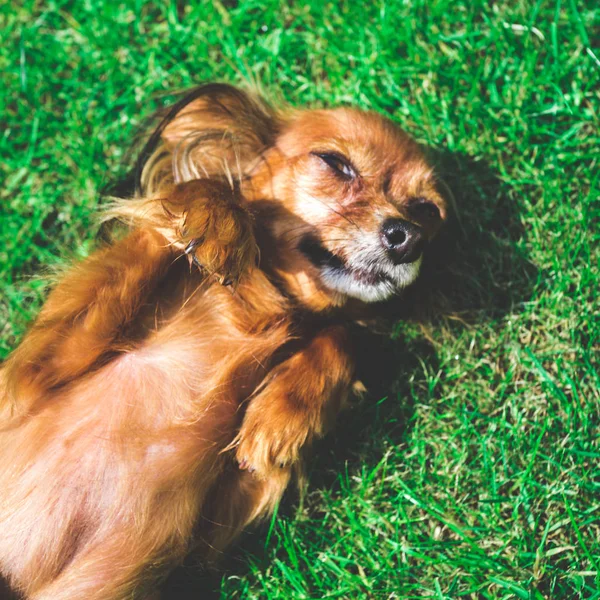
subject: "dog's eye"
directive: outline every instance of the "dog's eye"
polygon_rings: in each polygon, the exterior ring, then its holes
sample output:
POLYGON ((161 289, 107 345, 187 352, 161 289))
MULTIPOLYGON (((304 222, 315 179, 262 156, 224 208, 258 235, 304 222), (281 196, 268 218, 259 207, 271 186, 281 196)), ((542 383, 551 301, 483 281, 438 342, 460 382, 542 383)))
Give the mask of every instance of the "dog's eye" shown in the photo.
POLYGON ((336 153, 329 153, 313 152, 312 154, 318 157, 336 173, 346 179, 352 179, 356 177, 356 171, 346 158, 336 153))
POLYGON ((407 208, 409 215, 418 222, 433 223, 441 219, 440 209, 432 202, 424 198, 416 198, 411 200, 407 208))

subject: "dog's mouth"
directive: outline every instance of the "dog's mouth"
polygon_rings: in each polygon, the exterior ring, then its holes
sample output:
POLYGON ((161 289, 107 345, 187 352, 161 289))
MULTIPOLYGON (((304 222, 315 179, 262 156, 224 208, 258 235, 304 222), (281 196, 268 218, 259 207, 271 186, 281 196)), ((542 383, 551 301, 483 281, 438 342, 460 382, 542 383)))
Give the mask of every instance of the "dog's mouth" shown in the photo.
POLYGON ((328 270, 349 276, 358 282, 363 284, 372 286, 386 282, 393 283, 392 279, 383 272, 376 269, 359 269, 351 266, 339 256, 334 254, 328 250, 313 236, 305 236, 300 242, 298 248, 313 265, 321 269, 327 268, 328 270))
POLYGON ((386 300, 395 295, 403 288, 413 283, 418 275, 422 261, 420 256, 410 263, 394 264, 386 254, 378 239, 365 238, 364 243, 347 260, 331 252, 313 235, 307 235, 299 241, 298 249, 319 272, 319 278, 326 287, 336 292, 371 303, 386 300))

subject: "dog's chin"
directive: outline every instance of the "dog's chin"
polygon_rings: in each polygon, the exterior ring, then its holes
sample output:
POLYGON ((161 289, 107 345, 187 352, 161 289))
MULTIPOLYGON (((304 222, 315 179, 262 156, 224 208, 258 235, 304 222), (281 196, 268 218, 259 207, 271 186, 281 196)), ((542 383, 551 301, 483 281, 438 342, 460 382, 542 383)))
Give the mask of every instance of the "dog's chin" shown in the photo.
POLYGON ((337 293, 369 303, 385 301, 396 295, 404 288, 412 284, 418 277, 422 261, 422 255, 412 262, 398 265, 394 265, 388 261, 383 261, 365 266, 359 261, 350 260, 346 261, 328 251, 319 242, 312 238, 307 238, 300 243, 300 250, 319 271, 320 279, 324 286, 337 293))
POLYGON ((327 288, 350 297, 355 298, 367 303, 379 302, 387 300, 396 295, 404 288, 410 285, 417 279, 422 261, 422 256, 413 262, 395 266, 385 271, 369 271, 351 268, 338 268, 326 266, 321 268, 321 280, 327 288))

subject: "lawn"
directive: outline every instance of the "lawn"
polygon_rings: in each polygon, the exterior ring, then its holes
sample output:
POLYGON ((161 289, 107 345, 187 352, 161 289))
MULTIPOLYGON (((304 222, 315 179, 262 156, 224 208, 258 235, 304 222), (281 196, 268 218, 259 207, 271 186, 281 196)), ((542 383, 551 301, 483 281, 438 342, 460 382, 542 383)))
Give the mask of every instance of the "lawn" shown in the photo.
POLYGON ((373 380, 370 397, 340 417, 336 432, 319 445, 309 465, 309 486, 301 502, 292 492, 273 521, 245 538, 224 564, 224 572, 197 580, 192 566, 178 572, 169 583, 167 598, 277 599, 506 598, 535 599, 600 598, 600 382, 599 367, 600 151, 600 8, 594 0, 520 1, 441 0, 352 2, 203 1, 198 3, 6 0, 0 4, 0 359, 7 356, 36 314, 46 292, 42 274, 73 255, 82 256, 95 246, 94 214, 104 187, 123 173, 132 139, 145 118, 168 98, 168 92, 211 79, 260 84, 271 96, 299 105, 352 104, 388 114, 430 149, 455 200, 455 216, 428 267, 428 284, 416 299, 412 318, 395 322, 390 339, 379 339, 386 360, 366 369, 365 380, 373 380))

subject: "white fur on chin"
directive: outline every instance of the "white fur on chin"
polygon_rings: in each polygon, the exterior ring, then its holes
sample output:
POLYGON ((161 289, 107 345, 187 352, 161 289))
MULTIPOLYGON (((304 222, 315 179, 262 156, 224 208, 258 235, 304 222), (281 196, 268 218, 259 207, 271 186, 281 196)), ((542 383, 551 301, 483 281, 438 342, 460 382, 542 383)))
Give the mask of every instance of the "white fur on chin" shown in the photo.
POLYGON ((386 300, 398 293, 398 291, 414 282, 418 276, 422 260, 422 256, 413 262, 386 268, 384 273, 389 278, 372 284, 357 279, 352 271, 338 269, 330 267, 324 267, 321 272, 321 277, 324 284, 331 289, 341 293, 369 303, 386 300))
POLYGON ((327 287, 340 293, 368 303, 384 301, 397 294, 401 290, 414 282, 418 276, 422 262, 422 256, 410 263, 400 264, 395 264, 391 261, 376 232, 367 232, 363 231, 349 239, 345 249, 343 261, 345 268, 326 265, 322 267, 320 275, 323 282, 327 287), (366 274, 370 273, 382 275, 378 281, 370 282, 359 276, 361 272, 366 274))

